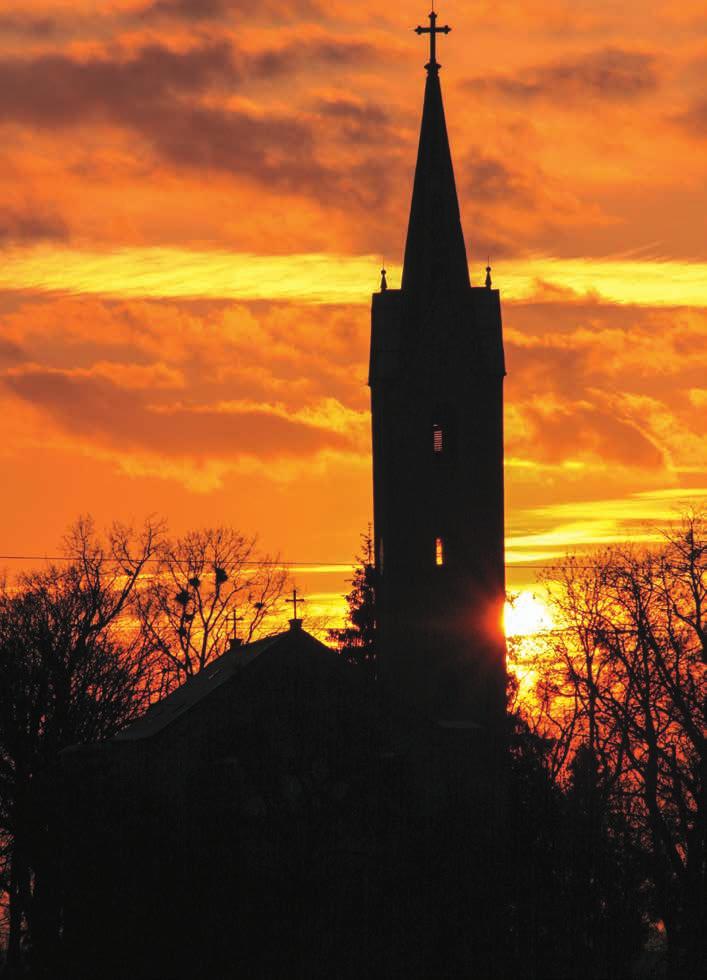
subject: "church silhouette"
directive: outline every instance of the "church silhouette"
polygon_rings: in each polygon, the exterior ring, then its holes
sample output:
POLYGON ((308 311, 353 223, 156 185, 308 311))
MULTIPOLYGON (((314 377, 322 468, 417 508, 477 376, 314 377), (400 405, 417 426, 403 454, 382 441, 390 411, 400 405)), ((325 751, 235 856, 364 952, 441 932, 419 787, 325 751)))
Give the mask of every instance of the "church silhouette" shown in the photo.
POLYGON ((505 594, 503 454, 503 390, 504 364, 499 294, 492 288, 489 267, 485 287, 471 287, 443 106, 435 44, 436 34, 450 29, 437 27, 433 10, 429 27, 416 29, 431 36, 419 146, 400 290, 388 289, 384 276, 381 292, 373 297, 370 372, 372 407, 375 548, 377 577, 378 646, 383 678, 396 693, 441 723, 499 728, 505 712, 505 642, 501 624, 505 594))
POLYGON ((77 747, 63 752, 57 801, 63 892, 63 939, 53 975, 112 980, 170 980, 174 978, 505 977, 509 951, 503 941, 504 863, 501 856, 505 806, 505 645, 500 622, 504 595, 502 387, 504 372, 499 295, 490 282, 471 287, 436 59, 437 21, 433 11, 429 26, 416 29, 431 40, 401 289, 388 288, 385 274, 373 299, 370 374, 372 405, 375 550, 380 680, 375 680, 312 637, 295 614, 286 632, 230 649, 108 743, 77 747))

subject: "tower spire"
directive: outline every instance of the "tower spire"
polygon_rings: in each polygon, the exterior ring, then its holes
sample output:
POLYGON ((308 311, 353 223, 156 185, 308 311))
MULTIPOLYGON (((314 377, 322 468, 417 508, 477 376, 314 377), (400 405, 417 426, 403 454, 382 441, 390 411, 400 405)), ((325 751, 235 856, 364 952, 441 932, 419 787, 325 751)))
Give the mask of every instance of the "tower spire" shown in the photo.
POLYGON ((466 251, 462 232, 456 188, 445 118, 435 46, 436 34, 450 32, 450 26, 436 26, 437 13, 430 12, 430 27, 415 27, 416 34, 430 34, 430 60, 426 66, 427 70, 419 145, 404 260, 402 291, 428 295, 432 292, 456 290, 470 287, 466 251))
POLYGON ((502 729, 505 706, 505 642, 500 624, 504 597, 503 382, 504 370, 499 292, 491 287, 490 259, 487 286, 471 287, 444 111, 435 43, 437 34, 450 31, 439 25, 433 8, 429 28, 417 27, 417 34, 430 34, 430 58, 427 68, 419 143, 400 289, 387 288, 373 294, 370 370, 373 463, 377 638, 381 680, 401 699, 443 725, 502 729))

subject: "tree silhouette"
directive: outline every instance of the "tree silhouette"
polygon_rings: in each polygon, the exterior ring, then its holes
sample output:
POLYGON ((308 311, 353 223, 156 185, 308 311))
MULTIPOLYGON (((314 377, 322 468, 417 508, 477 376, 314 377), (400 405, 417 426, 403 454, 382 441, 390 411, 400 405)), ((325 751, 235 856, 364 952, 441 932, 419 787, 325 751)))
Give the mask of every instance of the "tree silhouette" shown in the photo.
POLYGON ((576 797, 580 786, 589 834, 601 819, 621 828, 626 856, 639 854, 655 915, 665 925, 671 977, 700 976, 704 966, 706 841, 705 748, 705 604, 707 600, 705 523, 694 514, 666 536, 664 547, 650 551, 619 547, 582 560, 567 559, 553 594, 559 628, 535 666, 539 675, 534 708, 536 728, 552 736, 559 778, 563 763, 576 797))
POLYGON ((351 589, 345 598, 348 606, 347 625, 342 628, 329 631, 330 639, 335 643, 340 654, 349 661, 365 667, 375 674, 377 658, 376 649, 376 634, 375 591, 376 575, 373 559, 373 545, 370 525, 368 530, 361 535, 361 548, 356 558, 357 562, 351 582, 351 589))
POLYGON ((143 710, 150 699, 150 647, 143 634, 129 625, 139 578, 154 555, 161 532, 160 525, 148 522, 140 532, 115 524, 101 542, 90 519, 82 519, 71 529, 65 541, 66 564, 23 575, 17 586, 0 590, 0 829, 4 860, 2 880, 9 897, 7 973, 20 970, 23 942, 34 950, 35 959, 48 959, 59 935, 59 908, 56 877, 55 828, 45 784, 61 750, 76 743, 96 741, 109 737, 143 710))
POLYGON ((166 693, 196 674, 226 649, 229 642, 236 634, 247 644, 265 630, 268 618, 279 602, 288 579, 287 573, 277 559, 257 552, 255 538, 249 538, 230 528, 216 527, 191 532, 180 538, 162 542, 158 550, 156 567, 137 598, 141 629, 156 649, 156 664, 162 693, 166 693))

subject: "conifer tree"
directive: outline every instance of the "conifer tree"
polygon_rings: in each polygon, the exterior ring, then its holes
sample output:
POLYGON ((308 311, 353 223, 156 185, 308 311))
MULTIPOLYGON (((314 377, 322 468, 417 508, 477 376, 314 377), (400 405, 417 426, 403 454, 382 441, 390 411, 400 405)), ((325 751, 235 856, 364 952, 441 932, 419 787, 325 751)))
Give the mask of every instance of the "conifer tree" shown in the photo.
POLYGON ((365 667, 375 676, 376 669, 375 567, 373 560, 373 549, 372 532, 370 524, 367 531, 361 535, 361 548, 356 557, 356 564, 350 584, 351 588, 345 598, 348 606, 347 622, 344 628, 329 630, 330 639, 336 644, 339 654, 350 662, 365 667))

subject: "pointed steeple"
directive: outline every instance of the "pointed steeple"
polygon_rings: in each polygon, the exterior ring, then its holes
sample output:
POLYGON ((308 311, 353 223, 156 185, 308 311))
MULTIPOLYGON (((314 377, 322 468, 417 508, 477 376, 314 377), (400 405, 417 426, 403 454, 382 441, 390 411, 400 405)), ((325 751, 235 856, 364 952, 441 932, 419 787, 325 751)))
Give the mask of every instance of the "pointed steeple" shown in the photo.
MULTIPOLYGON (((405 252, 402 280, 402 291, 429 296, 453 292, 470 285, 466 252, 462 230, 453 168, 448 138, 437 62, 433 45, 428 65, 418 153, 405 252)), ((430 15, 430 28, 418 28, 417 33, 430 33, 431 42, 436 33, 447 33, 447 29, 435 27, 436 14, 430 15)))
POLYGON ((401 288, 383 288, 372 294, 370 370, 375 540, 377 642, 381 683, 411 707, 449 728, 484 727, 504 732, 506 648, 500 620, 505 594, 503 449, 503 354, 500 294, 492 285, 489 257, 486 286, 471 287, 440 85, 437 46, 450 27, 439 25, 433 9, 427 25, 415 29, 429 44, 424 102, 401 288))

